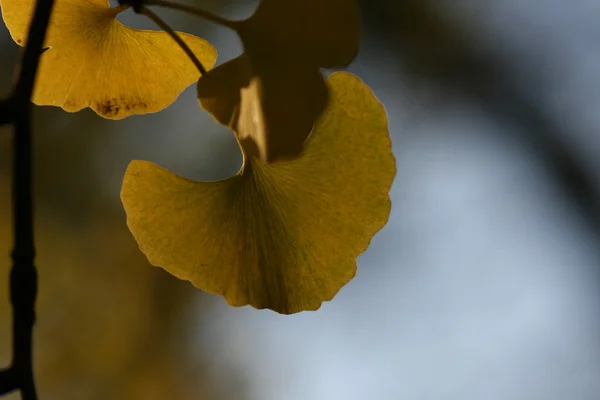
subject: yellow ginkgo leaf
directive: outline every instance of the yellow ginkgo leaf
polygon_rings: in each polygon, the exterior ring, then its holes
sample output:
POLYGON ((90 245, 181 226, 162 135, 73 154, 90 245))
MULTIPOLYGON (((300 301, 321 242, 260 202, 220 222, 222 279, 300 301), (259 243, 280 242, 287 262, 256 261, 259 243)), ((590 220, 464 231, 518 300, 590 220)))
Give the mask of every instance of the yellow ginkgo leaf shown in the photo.
POLYGON ((246 20, 233 23, 242 41, 245 51, 241 56, 216 68, 200 79, 198 85, 198 96, 202 107, 209 111, 219 122, 229 125, 237 132, 245 131, 248 140, 253 140, 261 161, 270 162, 296 158, 301 153, 303 144, 315 121, 327 105, 328 96, 324 79, 319 68, 345 67, 354 58, 358 51, 360 35, 360 22, 356 0, 262 0, 254 14, 246 20), (252 110, 244 110, 248 105, 252 110))
POLYGON ((129 227, 150 262, 206 291, 224 296, 232 306, 252 305, 257 308, 268 308, 283 314, 318 309, 323 301, 329 301, 356 273, 356 257, 366 250, 373 235, 386 224, 390 210, 389 192, 395 173, 395 161, 392 153, 385 110, 367 86, 350 73, 337 72, 327 80, 332 99, 307 139, 304 154, 295 160, 268 164, 246 155, 243 167, 236 176, 216 182, 196 182, 184 179, 147 161, 133 161, 126 172, 121 193, 129 227))
MULTIPOLYGON (((130 115, 157 112, 170 105, 186 87, 198 80, 200 73, 181 48, 165 32, 136 30, 123 25, 114 18, 122 8, 110 8, 107 0, 56 0, 45 45, 50 48, 42 55, 33 100, 34 104, 59 106, 71 113, 89 107, 105 118, 120 119, 130 115)), ((20 45, 25 45, 28 28, 35 4, 35 0, 0 0, 3 18, 13 39, 20 45)), ((212 67, 216 58, 216 50, 204 40, 189 34, 178 33, 207 69, 212 67)))

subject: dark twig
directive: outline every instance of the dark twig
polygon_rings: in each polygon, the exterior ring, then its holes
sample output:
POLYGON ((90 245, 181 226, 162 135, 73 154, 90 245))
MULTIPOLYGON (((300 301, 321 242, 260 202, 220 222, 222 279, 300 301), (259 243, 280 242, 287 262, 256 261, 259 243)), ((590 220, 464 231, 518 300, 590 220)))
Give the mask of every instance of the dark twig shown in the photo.
POLYGON ((0 127, 6 124, 8 124, 12 122, 11 115, 12 115, 11 108, 12 103, 8 100, 6 99, 2 99, 4 100, 0 100, 0 127))
POLYGON ((135 13, 146 16, 156 24, 176 42, 194 64, 200 73, 204 76, 207 72, 206 69, 190 48, 180 36, 177 32, 176 32, 163 20, 154 12, 145 6, 152 3, 148 0, 119 0, 119 6, 124 10, 131 6, 135 13))
POLYGON ((195 55, 191 49, 175 31, 163 20, 156 14, 152 11, 146 7, 142 7, 140 13, 144 15, 150 19, 168 34, 170 35, 173 40, 177 43, 190 59, 194 64, 202 75, 206 75, 207 70, 195 55))
POLYGON ((18 385, 15 371, 13 367, 0 371, 0 396, 11 392, 17 389, 18 385))
POLYGON ((238 29, 238 23, 224 18, 214 14, 208 11, 196 7, 167 0, 147 0, 145 3, 148 5, 154 5, 172 9, 180 10, 200 17, 217 24, 223 26, 236 30, 238 29))
POLYGON ((10 123, 14 124, 13 213, 14 245, 12 254, 13 264, 10 275, 10 297, 13 309, 13 356, 11 366, 0 373, 0 395, 19 389, 23 400, 36 400, 37 396, 33 377, 32 354, 32 335, 35 318, 35 303, 37 291, 37 272, 34 263, 35 253, 33 227, 32 164, 31 100, 40 58, 53 6, 55 0, 38 0, 30 28, 17 84, 10 99, 0 102, 0 124, 10 123))
POLYGON ((13 100, 15 107, 21 110, 30 110, 30 100, 32 95, 41 54, 43 54, 45 37, 54 3, 54 0, 37 0, 35 12, 31 23, 26 46, 16 87, 13 96, 13 100))

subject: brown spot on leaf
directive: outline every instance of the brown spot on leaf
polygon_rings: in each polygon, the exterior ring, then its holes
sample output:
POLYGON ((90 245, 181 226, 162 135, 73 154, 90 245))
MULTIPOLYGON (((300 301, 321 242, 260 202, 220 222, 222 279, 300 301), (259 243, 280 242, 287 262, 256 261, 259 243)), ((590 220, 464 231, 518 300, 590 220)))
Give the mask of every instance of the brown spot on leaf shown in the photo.
POLYGON ((109 117, 117 115, 120 109, 115 100, 110 100, 110 99, 103 102, 98 103, 97 109, 101 115, 109 117))
MULTIPOLYGON (((115 98, 106 100, 102 102, 97 103, 96 109, 97 109, 99 114, 107 118, 116 117, 124 113, 121 111, 125 110, 129 111, 134 110, 138 111, 144 109, 148 107, 147 103, 139 100, 135 102, 135 99, 128 99, 122 96, 119 100, 115 98)), ((124 114, 130 114, 129 112, 124 114)))
POLYGON ((146 109, 148 107, 147 103, 144 102, 139 99, 128 99, 123 96, 121 96, 121 103, 122 105, 127 111, 134 110, 146 109))

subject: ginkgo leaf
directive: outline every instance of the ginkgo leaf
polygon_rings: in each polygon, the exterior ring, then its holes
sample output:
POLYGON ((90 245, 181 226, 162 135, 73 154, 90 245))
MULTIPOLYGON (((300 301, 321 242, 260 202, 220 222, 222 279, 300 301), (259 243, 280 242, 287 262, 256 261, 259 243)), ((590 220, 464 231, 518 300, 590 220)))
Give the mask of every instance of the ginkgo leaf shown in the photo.
POLYGON ((239 34, 245 50, 241 56, 216 68, 201 78, 198 84, 198 95, 201 105, 221 123, 229 125, 236 131, 245 131, 248 139, 254 141, 260 160, 270 162, 295 158, 301 153, 303 145, 316 119, 326 107, 328 96, 325 81, 319 70, 323 68, 345 67, 357 55, 360 36, 360 22, 356 0, 262 0, 254 14, 246 20, 231 24, 239 34))
MULTIPOLYGON (((160 111, 171 104, 186 87, 198 80, 200 73, 181 48, 165 32, 136 30, 123 25, 115 19, 121 8, 110 8, 107 0, 56 0, 45 45, 50 48, 42 55, 33 100, 34 104, 58 106, 71 113, 89 107, 105 118, 120 119, 133 114, 142 114, 160 111)), ((28 28, 35 4, 35 0, 0 0, 3 18, 14 41, 24 47, 28 28)), ((207 69, 212 67, 216 58, 216 51, 206 40, 184 33, 178 33, 207 69)))
POLYGON ((366 250, 373 235, 386 224, 390 210, 389 192, 395 173, 395 161, 392 153, 385 110, 367 86, 350 73, 337 72, 328 79, 331 101, 307 140, 303 154, 294 160, 269 164, 245 155, 243 167, 236 176, 216 182, 196 182, 182 178, 149 162, 133 161, 126 172, 121 193, 129 227, 150 262, 206 291, 224 296, 232 306, 252 305, 257 308, 268 308, 283 314, 318 309, 323 301, 329 301, 356 273, 356 257, 366 250))

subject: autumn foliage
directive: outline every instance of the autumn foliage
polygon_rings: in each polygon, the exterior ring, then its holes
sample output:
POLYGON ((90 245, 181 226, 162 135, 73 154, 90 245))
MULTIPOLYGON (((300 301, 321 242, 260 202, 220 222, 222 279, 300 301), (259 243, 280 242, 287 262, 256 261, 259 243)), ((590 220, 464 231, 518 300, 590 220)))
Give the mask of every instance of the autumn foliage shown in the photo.
MULTIPOLYGON (((329 301, 356 273, 356 257, 366 250, 373 235, 386 224, 390 210, 389 191, 396 171, 385 110, 368 87, 358 77, 347 72, 335 72, 325 79, 323 69, 345 68, 358 53, 361 28, 356 0, 261 0, 254 15, 243 21, 230 21, 196 8, 161 0, 124 2, 113 8, 104 0, 56 0, 32 100, 36 105, 57 106, 71 113, 89 107, 102 117, 117 120, 133 115, 157 112, 169 106, 183 90, 196 82, 200 109, 211 114, 217 122, 230 128, 238 141, 245 163, 235 176, 216 182, 191 182, 147 161, 132 161, 125 174, 121 194, 129 228, 150 262, 206 291, 223 296, 233 306, 249 305, 286 314, 318 309, 323 301, 329 301), (185 10, 237 32, 244 47, 243 54, 212 69, 217 53, 213 46, 199 37, 173 31, 150 9, 152 5, 185 10), (116 20, 117 14, 131 9, 154 20, 165 31, 143 31, 130 28, 116 20)), ((1 14, 15 42, 23 47, 35 2, 31 0, 0 0, 1 14)))

